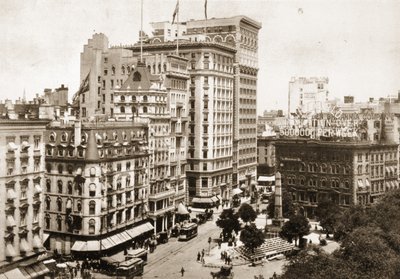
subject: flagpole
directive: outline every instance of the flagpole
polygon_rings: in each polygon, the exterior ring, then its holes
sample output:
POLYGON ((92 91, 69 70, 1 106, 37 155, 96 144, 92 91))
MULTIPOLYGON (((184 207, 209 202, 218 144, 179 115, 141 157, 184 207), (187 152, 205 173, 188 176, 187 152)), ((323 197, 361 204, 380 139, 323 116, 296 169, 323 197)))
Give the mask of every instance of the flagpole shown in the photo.
POLYGON ((142 40, 143 32, 143 0, 141 0, 141 23, 140 40, 140 62, 143 62, 143 38, 142 40))
POLYGON ((177 17, 177 54, 179 57, 179 0, 178 0, 178 4, 177 17))

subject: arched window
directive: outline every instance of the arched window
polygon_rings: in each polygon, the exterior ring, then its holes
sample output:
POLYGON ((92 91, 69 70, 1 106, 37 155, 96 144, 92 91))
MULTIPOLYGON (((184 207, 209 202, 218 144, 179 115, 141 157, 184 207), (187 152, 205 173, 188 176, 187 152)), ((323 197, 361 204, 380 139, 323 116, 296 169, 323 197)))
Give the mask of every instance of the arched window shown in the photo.
POLYGON ((46 214, 45 219, 45 225, 46 229, 50 229, 50 215, 48 214, 46 214))
POLYGON ((125 73, 125 67, 123 64, 121 68, 122 75, 126 74, 125 73))
POLYGON ((57 228, 60 232, 62 229, 62 218, 59 214, 59 216, 57 216, 57 228))
POLYGON ((95 211, 96 207, 96 202, 92 200, 92 201, 89 202, 89 213, 90 215, 94 215, 96 210, 95 211))
POLYGON ((163 65, 163 69, 165 73, 167 70, 167 66, 165 62, 163 65))
POLYGON ((161 73, 161 64, 159 62, 158 67, 158 73, 161 73))
POLYGON ((121 102, 124 102, 125 101, 125 97, 126 96, 122 95, 120 97, 121 102))
POLYGON ((148 98, 145 94, 143 97, 143 102, 147 102, 148 100, 148 98))
POLYGON ((47 179, 46 182, 46 190, 47 192, 51 192, 51 183, 50 179, 47 179))
POLYGON ((77 211, 80 212, 82 211, 82 206, 81 201, 78 201, 77 204, 77 211))
POLYGON ((143 107, 143 113, 147 113, 147 107, 143 107))
POLYGON ((132 102, 136 102, 136 96, 132 96, 132 102))
POLYGON ((150 73, 151 71, 151 66, 149 65, 148 64, 147 68, 150 73))
POLYGON ((72 184, 73 184, 72 181, 68 181, 67 188, 68 194, 71 195, 72 195, 72 187, 73 189, 72 184))
POLYGON ((48 195, 46 198, 46 210, 50 210, 51 203, 51 199, 48 195))
POLYGON ((58 193, 63 193, 63 184, 61 180, 59 180, 57 181, 58 193))
POLYGON ((112 67, 112 75, 115 75, 115 69, 116 71, 114 64, 112 67))
POLYGON ((127 73, 130 74, 131 70, 131 67, 128 65, 126 69, 127 69, 127 73))
POLYGON ((57 200, 57 207, 58 211, 62 211, 62 200, 63 199, 59 198, 57 200))
POLYGON ((64 165, 60 164, 58 166, 58 173, 61 174, 62 174, 63 170, 63 166, 64 165))
POLYGON ((141 74, 139 72, 135 72, 133 76, 133 81, 141 81, 141 74))
POLYGON ((129 174, 126 178, 126 187, 129 187, 130 186, 131 178, 129 174))
POLYGON ((90 219, 89 222, 89 234, 95 234, 95 221, 94 219, 90 219))
MULTIPOLYGON (((46 169, 48 173, 50 173, 52 169, 52 165, 49 163, 46 164, 46 169)), ((50 150, 49 148, 48 150, 50 150)))
POLYGON ((306 168, 305 164, 304 163, 300 163, 299 171, 304 172, 306 168))
POLYGON ((120 112, 123 113, 125 113, 125 107, 123 106, 120 107, 120 112))
POLYGON ((89 196, 90 196, 92 197, 96 195, 96 185, 93 183, 92 182, 89 186, 89 196))

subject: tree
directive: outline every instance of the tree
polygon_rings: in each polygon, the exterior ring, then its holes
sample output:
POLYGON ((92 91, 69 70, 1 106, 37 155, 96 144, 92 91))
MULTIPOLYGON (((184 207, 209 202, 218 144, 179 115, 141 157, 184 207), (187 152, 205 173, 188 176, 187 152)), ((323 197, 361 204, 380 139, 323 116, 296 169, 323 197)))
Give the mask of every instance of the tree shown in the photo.
POLYGON ((240 224, 238 218, 239 218, 237 214, 234 214, 234 213, 233 209, 225 209, 220 215, 216 223, 218 227, 222 228, 223 231, 222 231, 224 239, 227 239, 232 237, 232 231, 234 231, 238 233, 240 229, 240 224))
POLYGON ((316 214, 317 220, 318 220, 325 231, 328 238, 330 233, 334 233, 339 224, 339 220, 341 216, 341 210, 339 206, 337 204, 330 200, 326 199, 318 203, 318 206, 316 210, 316 214))
POLYGON ((289 221, 285 222, 281 230, 280 235, 281 237, 286 239, 290 242, 294 241, 295 239, 295 244, 297 247, 297 240, 310 233, 310 225, 308 220, 302 215, 297 214, 290 217, 289 221))
POLYGON ((339 219, 334 235, 335 240, 342 240, 355 229, 361 227, 366 226, 372 221, 362 206, 356 205, 357 206, 352 206, 345 211, 343 213, 339 219))
MULTIPOLYGON (((283 190, 282 193, 282 207, 283 217, 288 218, 294 214, 295 214, 295 207, 293 204, 292 196, 290 192, 283 190)), ((267 212, 270 219, 275 217, 275 194, 274 194, 270 196, 269 201, 267 208, 267 212)))
POLYGON ((240 238, 246 248, 250 250, 254 253, 255 248, 256 248, 260 246, 264 243, 264 235, 262 231, 258 229, 254 223, 253 223, 249 225, 244 226, 246 227, 241 231, 240 238))
POLYGON ((246 203, 245 203, 241 205, 238 211, 238 214, 239 216, 245 223, 252 222, 257 218, 257 215, 252 206, 246 203))

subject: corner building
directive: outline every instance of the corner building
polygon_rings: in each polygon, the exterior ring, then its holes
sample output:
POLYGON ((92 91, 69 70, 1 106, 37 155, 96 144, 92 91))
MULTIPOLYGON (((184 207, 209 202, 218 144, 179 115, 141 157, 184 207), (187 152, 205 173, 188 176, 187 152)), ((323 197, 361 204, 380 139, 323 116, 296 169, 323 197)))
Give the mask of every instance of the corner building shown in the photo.
POLYGON ((43 231, 43 189, 44 181, 45 151, 44 136, 49 120, 25 119, 0 119, 0 213, 0 274, 22 278, 30 278, 27 269, 34 268, 42 275, 50 271, 40 262, 46 252, 43 246, 46 236, 43 231))
POLYGON ((77 122, 71 124, 49 126, 46 136, 46 175, 44 205, 45 209, 44 224, 44 229, 50 236, 50 242, 48 248, 59 253, 66 254, 72 253, 78 256, 92 256, 109 254, 122 249, 127 246, 140 246, 146 238, 152 234, 154 229, 148 218, 149 173, 149 157, 147 148, 148 132, 147 125, 139 124, 112 122, 77 122))

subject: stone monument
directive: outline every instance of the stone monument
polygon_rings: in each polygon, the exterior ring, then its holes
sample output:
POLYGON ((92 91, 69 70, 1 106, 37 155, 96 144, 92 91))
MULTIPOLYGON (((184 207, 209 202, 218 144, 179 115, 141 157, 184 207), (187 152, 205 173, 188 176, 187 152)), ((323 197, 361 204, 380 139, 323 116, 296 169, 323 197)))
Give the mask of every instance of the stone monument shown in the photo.
POLYGON ((276 226, 283 227, 282 226, 284 222, 282 211, 282 193, 281 176, 280 172, 276 172, 275 177, 275 204, 274 217, 272 221, 272 225, 276 226))

